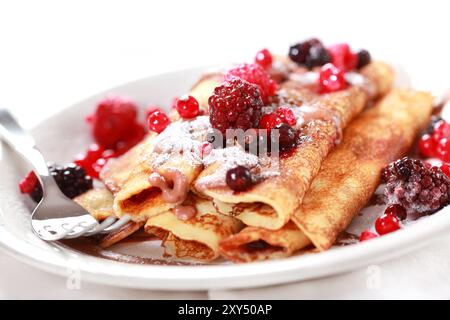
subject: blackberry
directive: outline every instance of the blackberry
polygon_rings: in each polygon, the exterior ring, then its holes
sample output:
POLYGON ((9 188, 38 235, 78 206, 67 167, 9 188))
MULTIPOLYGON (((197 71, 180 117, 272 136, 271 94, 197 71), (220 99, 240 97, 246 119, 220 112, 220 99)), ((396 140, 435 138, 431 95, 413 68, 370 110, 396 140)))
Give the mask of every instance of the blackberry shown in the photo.
POLYGON ((289 51, 289 55, 290 59, 298 64, 303 65, 305 65, 308 56, 311 48, 318 45, 322 46, 322 45, 319 39, 314 38, 300 43, 298 43, 290 47, 289 51))
MULTIPOLYGON (((51 164, 49 167, 50 174, 51 174, 62 191, 67 197, 72 199, 81 194, 93 188, 93 181, 91 177, 87 175, 84 169, 79 166, 74 164, 70 164, 64 167, 51 164)), ((42 198, 43 194, 41 185, 38 183, 34 189, 30 194, 31 198, 38 203, 42 198)))
POLYGON ((319 67, 324 65, 330 62, 330 56, 327 49, 320 44, 319 45, 315 45, 311 47, 307 56, 305 60, 305 66, 311 69, 315 67, 319 67))
POLYGON ((226 182, 229 187, 235 191, 244 191, 250 188, 254 184, 253 180, 252 175, 249 169, 243 166, 238 166, 228 170, 226 174, 226 182))
POLYGON ((450 179, 437 167, 427 168, 423 161, 411 159, 407 156, 388 165, 382 172, 382 179, 386 184, 384 192, 389 205, 394 204, 398 204, 404 207, 408 214, 430 214, 449 204, 450 200, 450 179))
POLYGON ((357 53, 357 64, 356 68, 359 69, 367 65, 371 62, 371 57, 370 53, 366 50, 362 50, 357 53))
POLYGON ((210 114, 210 122, 212 127, 225 134, 227 129, 240 129, 245 130, 257 127, 261 116, 261 110, 263 106, 263 102, 261 98, 259 87, 240 78, 235 78, 226 81, 220 86, 216 87, 212 96, 210 96, 208 101, 210 114))

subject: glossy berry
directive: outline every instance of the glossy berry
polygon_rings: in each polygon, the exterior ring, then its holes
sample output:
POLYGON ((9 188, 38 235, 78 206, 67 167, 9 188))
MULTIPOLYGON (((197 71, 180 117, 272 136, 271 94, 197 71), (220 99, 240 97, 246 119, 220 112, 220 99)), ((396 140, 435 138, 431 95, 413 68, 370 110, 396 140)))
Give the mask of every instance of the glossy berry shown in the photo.
POLYGON ((295 125, 296 123, 296 118, 291 108, 282 106, 278 108, 277 108, 275 112, 275 115, 280 119, 282 123, 285 123, 291 126, 295 125))
POLYGON ((450 124, 443 120, 439 120, 441 121, 437 121, 434 125, 432 136, 434 140, 438 142, 439 141, 444 138, 450 138, 450 124))
POLYGON ((450 139, 448 138, 442 138, 437 145, 436 149, 436 153, 441 160, 446 162, 450 162, 450 139))
POLYGON ((292 45, 289 50, 289 55, 290 59, 300 65, 305 65, 307 57, 308 57, 311 47, 318 45, 322 45, 322 44, 319 39, 313 38, 312 39, 292 45))
POLYGON ((253 181, 251 173, 249 169, 243 166, 238 166, 228 170, 226 174, 226 182, 229 188, 235 191, 244 191, 248 189, 253 185, 253 181))
POLYGON ((391 214, 395 216, 400 220, 405 220, 407 217, 407 213, 405 209, 405 208, 398 204, 394 204, 389 206, 385 209, 385 214, 391 214))
POLYGON ((227 129, 240 129, 245 130, 257 127, 260 120, 263 104, 258 86, 250 83, 240 78, 232 78, 214 89, 214 93, 210 96, 208 101, 209 105, 210 120, 211 126, 225 134, 227 129))
POLYGON ((341 44, 336 44, 329 47, 328 50, 331 59, 331 63, 341 70, 346 71, 350 71, 356 68, 357 62, 357 55, 352 52, 348 44, 344 43, 339 43, 341 44))
POLYGON ((442 163, 440 167, 441 171, 449 178, 450 178, 450 164, 448 163, 442 163))
POLYGON ((305 66, 311 69, 315 67, 319 67, 324 65, 330 62, 331 60, 330 55, 328 51, 323 45, 319 44, 311 47, 305 61, 305 66))
POLYGON ((23 178, 19 184, 19 186, 20 192, 24 194, 30 194, 35 188, 39 183, 38 179, 36 175, 33 171, 30 171, 24 179, 23 178))
POLYGON ((123 139, 123 137, 127 135, 130 126, 132 126, 136 123, 137 111, 137 107, 135 103, 125 98, 114 96, 109 96, 98 103, 95 113, 90 116, 90 122, 92 125, 92 129, 93 135, 97 143, 111 149, 115 148, 116 144, 123 139))
POLYGON ((435 125, 440 121, 444 121, 442 117, 437 115, 433 115, 431 118, 430 122, 426 131, 426 133, 431 135, 433 134, 435 125))
MULTIPOLYGON (((52 165, 49 168, 50 173, 63 193, 70 198, 74 198, 79 195, 93 188, 93 182, 91 177, 87 175, 84 169, 74 164, 70 164, 64 167, 52 165)), ((31 192, 30 197, 37 202, 41 201, 42 195, 42 188, 40 184, 37 184, 33 191, 31 192)))
POLYGON ((261 118, 259 122, 259 128, 264 129, 270 130, 276 127, 277 125, 282 123, 282 121, 280 117, 277 114, 273 113, 267 113, 269 114, 264 114, 261 118))
POLYGON ((371 62, 371 57, 370 53, 366 50, 360 50, 357 54, 357 63, 356 68, 359 69, 360 69, 367 65, 371 62))
MULTIPOLYGON (((149 115, 156 111, 163 111, 163 110, 160 106, 156 105, 150 105, 150 107, 149 105, 145 111, 145 119, 148 119, 149 115)), ((176 101, 175 102, 176 104, 176 101)))
POLYGON ((348 85, 345 78, 345 72, 331 64, 326 64, 320 69, 319 78, 319 93, 329 93, 341 90, 346 89, 348 85))
POLYGON ((244 63, 236 66, 232 68, 226 73, 224 77, 225 81, 229 81, 237 77, 257 86, 258 86, 260 93, 261 98, 264 104, 267 104, 269 101, 269 97, 274 95, 276 91, 277 87, 276 82, 272 80, 270 76, 260 65, 244 63))
POLYGON ((269 51, 268 49, 263 49, 259 51, 258 51, 255 57, 255 63, 259 65, 265 69, 267 69, 271 67, 273 60, 272 55, 269 51))
POLYGON ((375 228, 378 234, 382 235, 393 232, 399 229, 400 229, 400 225, 399 220, 395 215, 391 214, 383 214, 383 215, 377 218, 375 222, 375 228))
POLYGON ((436 149, 437 145, 436 141, 432 138, 432 136, 428 134, 424 134, 420 139, 418 143, 420 153, 424 156, 427 157, 434 157, 436 154, 436 149))
POLYGON ((158 110, 150 114, 147 120, 149 130, 157 133, 161 133, 170 123, 170 121, 167 115, 162 111, 158 110))
POLYGON ((367 230, 365 230, 360 234, 359 239, 360 242, 376 238, 378 237, 378 235, 374 233, 367 230))
POLYGON ((297 146, 298 142, 298 136, 296 131, 292 127, 287 124, 283 123, 281 123, 274 128, 278 130, 279 137, 278 135, 279 143, 280 152, 281 151, 288 151, 292 149, 297 146))
POLYGON ((197 100, 193 97, 189 95, 185 95, 178 98, 178 99, 176 103, 176 109, 182 118, 186 119, 190 119, 196 117, 199 113, 199 104, 197 100))
POLYGON ((440 168, 434 166, 430 167, 425 165, 423 161, 412 159, 407 156, 388 165, 382 172, 382 179, 386 184, 384 192, 389 204, 399 204, 406 209, 408 214, 430 214, 450 203, 450 181, 440 168))

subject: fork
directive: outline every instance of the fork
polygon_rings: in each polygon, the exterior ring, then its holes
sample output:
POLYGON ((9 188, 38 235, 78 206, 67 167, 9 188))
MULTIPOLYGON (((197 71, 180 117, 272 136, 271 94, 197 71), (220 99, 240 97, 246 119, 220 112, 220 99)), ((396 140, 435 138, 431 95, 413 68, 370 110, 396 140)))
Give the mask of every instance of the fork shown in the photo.
POLYGON ((90 236, 101 232, 104 233, 113 231, 119 229, 130 221, 130 217, 126 215, 119 219, 115 217, 109 217, 100 223, 93 217, 82 207, 75 202, 64 195, 51 175, 46 162, 41 152, 37 149, 35 141, 32 136, 21 127, 8 110, 0 108, 0 137, 34 167, 36 175, 41 183, 43 191, 43 196, 41 200, 33 211, 31 221, 32 230, 43 240, 51 241, 74 238, 82 236, 90 236))

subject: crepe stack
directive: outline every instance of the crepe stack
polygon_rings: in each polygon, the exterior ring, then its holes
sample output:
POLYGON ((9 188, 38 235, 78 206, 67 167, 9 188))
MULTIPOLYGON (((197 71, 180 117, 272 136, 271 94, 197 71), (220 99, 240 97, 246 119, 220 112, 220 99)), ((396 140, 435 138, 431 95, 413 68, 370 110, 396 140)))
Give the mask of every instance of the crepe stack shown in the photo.
MULTIPOLYGON (((289 70, 288 74, 279 78, 279 90, 271 106, 287 105, 295 110, 301 132, 301 142, 291 154, 280 158, 277 169, 273 171, 256 156, 248 154, 239 146, 212 151, 212 161, 202 160, 198 151, 210 129, 206 115, 191 121, 174 121, 162 134, 152 136, 120 158, 109 163, 100 175, 108 190, 97 189, 79 197, 78 201, 100 219, 112 214, 118 217, 129 215, 133 219, 126 228, 104 239, 103 246, 111 245, 145 225, 145 231, 161 238, 166 256, 210 261, 222 257, 238 263, 289 256, 302 249, 327 250, 355 215, 367 202, 379 182, 379 171, 390 161, 404 154, 411 145, 415 136, 428 120, 431 110, 431 97, 427 94, 404 90, 396 90, 386 95, 393 83, 393 72, 389 66, 381 62, 373 62, 348 79, 353 85, 344 90, 319 96, 313 83, 299 82, 306 70, 289 70), (225 173, 232 165, 257 165, 265 179, 247 191, 234 193, 224 182, 225 173), (176 189, 184 196, 168 198, 160 185, 148 178, 155 174, 166 183, 167 189, 176 189), (179 216, 179 210, 186 206, 195 207, 196 215, 188 217, 179 216), (379 96, 385 96, 381 102, 359 115, 365 107, 370 106, 379 96), (182 184, 175 180, 181 175, 184 179, 182 184)), ((191 94, 205 107, 209 96, 221 80, 221 74, 215 73, 204 77, 194 87, 191 94)))

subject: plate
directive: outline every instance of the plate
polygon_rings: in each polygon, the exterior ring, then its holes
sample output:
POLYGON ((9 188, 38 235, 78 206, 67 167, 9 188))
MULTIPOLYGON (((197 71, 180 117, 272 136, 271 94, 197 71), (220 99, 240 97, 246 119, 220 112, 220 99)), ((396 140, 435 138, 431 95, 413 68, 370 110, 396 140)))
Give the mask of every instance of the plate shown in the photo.
MULTIPOLYGON (((58 243, 44 242, 34 235, 30 227, 30 214, 33 204, 28 198, 20 194, 17 186, 19 181, 30 168, 6 145, 0 144, 0 247, 9 254, 37 268, 68 277, 76 275, 81 280, 126 287, 168 290, 196 290, 256 287, 327 276, 378 263, 401 255, 429 244, 450 228, 450 216, 448 207, 401 230, 370 241, 342 247, 334 247, 330 250, 322 253, 301 255, 279 260, 242 264, 220 263, 205 265, 164 265, 119 262, 86 254, 58 243)), ((61 111, 41 123, 31 131, 46 159, 59 163, 66 163, 72 161, 74 155, 84 150, 91 141, 88 125, 84 122, 85 116, 91 112, 96 102, 110 92, 131 97, 142 107, 151 103, 169 107, 172 97, 186 93, 195 81, 206 71, 204 67, 173 72, 151 77, 126 84, 98 94, 61 111)), ((162 258, 157 244, 153 243, 123 244, 115 247, 113 253, 127 253, 133 262, 132 255, 144 254, 150 258, 162 258)), ((350 229, 360 229, 367 221, 369 214, 360 217, 351 224, 350 229)), ((398 73, 405 82, 405 74, 400 69, 398 73)))

